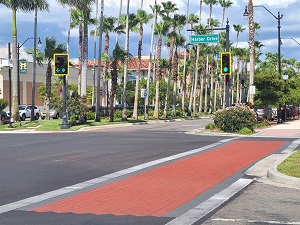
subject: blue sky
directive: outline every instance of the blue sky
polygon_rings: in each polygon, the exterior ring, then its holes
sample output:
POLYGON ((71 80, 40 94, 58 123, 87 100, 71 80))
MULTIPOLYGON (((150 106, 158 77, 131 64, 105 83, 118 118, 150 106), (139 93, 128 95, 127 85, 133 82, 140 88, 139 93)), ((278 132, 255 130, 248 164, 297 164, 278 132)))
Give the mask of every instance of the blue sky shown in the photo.
MULTIPOLYGON (((300 25, 299 21, 300 7, 300 1, 294 0, 253 0, 254 5, 263 5, 276 16, 279 12, 285 16, 281 20, 281 35, 283 44, 281 47, 281 52, 286 59, 293 58, 300 62, 300 45, 290 39, 284 38, 293 38, 300 43, 300 25)), ((39 12, 38 17, 38 35, 44 43, 46 36, 55 36, 59 43, 67 42, 67 33, 69 17, 68 9, 58 4, 56 0, 48 0, 50 7, 50 12, 39 12)), ((261 29, 257 31, 259 35, 254 37, 264 45, 262 50, 264 54, 268 52, 277 53, 277 20, 263 8, 259 7, 254 7, 254 21, 260 24, 261 29)), ((232 24, 240 24, 247 29, 239 35, 239 47, 248 47, 247 41, 249 37, 248 22, 243 16, 244 9, 247 4, 248 0, 230 0, 234 3, 233 6, 227 9, 225 17, 229 19, 231 27, 230 30, 230 41, 236 43, 236 33, 233 28, 232 24)), ((12 41, 11 11, 4 6, 0 4, 0 57, 5 57, 7 54, 7 43, 12 41)), ((17 12, 17 18, 18 40, 21 45, 27 38, 33 37, 33 25, 34 17, 33 13, 29 13, 17 12)), ((78 55, 78 29, 76 28, 71 30, 71 36, 69 54, 70 52, 70 58, 75 59, 78 55)), ((119 0, 105 0, 104 12, 105 16, 118 16, 119 0)), ((152 20, 145 28, 144 32, 143 51, 143 55, 149 55, 151 27, 152 20)), ((130 33, 130 53, 137 56, 137 49, 138 33, 130 33)), ((177 13, 186 14, 186 4, 187 0, 173 0, 172 2, 177 4, 177 7, 181 10, 177 13)), ((199 14, 199 0, 190 0, 190 6, 189 13, 199 14)), ((33 40, 29 40, 22 46, 20 58, 29 58, 24 52, 33 46, 33 40)), ((222 9, 219 5, 213 7, 213 18, 222 21, 222 9)), ((130 0, 130 12, 136 12, 140 5, 141 0, 130 0)), ((207 21, 209 14, 209 6, 203 4, 202 21, 207 21)), ((93 37, 89 37, 89 59, 93 59, 93 37)), ((154 4, 154 0, 148 1, 144 1, 144 9, 150 12, 149 4, 154 4)), ((111 50, 115 41, 115 35, 111 33, 111 50)), ((123 14, 126 10, 127 0, 123 0, 123 14)), ((124 44, 124 38, 121 38, 121 44, 124 44)), ((157 0, 158 3, 167 0, 157 0)), ((90 27, 91 31, 95 27, 90 27)), ((42 45, 41 50, 44 50, 42 45)))

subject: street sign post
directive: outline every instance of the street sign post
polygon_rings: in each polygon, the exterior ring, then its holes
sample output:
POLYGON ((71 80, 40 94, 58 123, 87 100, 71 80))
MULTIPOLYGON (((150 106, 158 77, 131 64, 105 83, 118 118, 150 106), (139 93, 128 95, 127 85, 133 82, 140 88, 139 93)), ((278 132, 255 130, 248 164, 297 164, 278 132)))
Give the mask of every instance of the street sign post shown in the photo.
POLYGON ((141 98, 146 98, 148 94, 148 90, 146 89, 141 89, 141 98))
POLYGON ((219 43, 220 40, 219 35, 220 34, 207 34, 205 35, 190 35, 190 42, 191 44, 208 43, 219 43))

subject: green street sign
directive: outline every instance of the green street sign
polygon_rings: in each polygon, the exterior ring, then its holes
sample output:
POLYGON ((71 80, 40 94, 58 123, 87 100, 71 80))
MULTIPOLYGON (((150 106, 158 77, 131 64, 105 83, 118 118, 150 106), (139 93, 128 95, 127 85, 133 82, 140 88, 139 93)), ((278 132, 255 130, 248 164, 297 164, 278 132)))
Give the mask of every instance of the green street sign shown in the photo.
POLYGON ((23 59, 19 60, 19 73, 22 74, 26 74, 27 72, 27 63, 26 59, 23 59))
POLYGON ((219 39, 219 34, 208 34, 206 35, 190 35, 190 42, 191 44, 208 43, 219 43, 220 37, 219 39))

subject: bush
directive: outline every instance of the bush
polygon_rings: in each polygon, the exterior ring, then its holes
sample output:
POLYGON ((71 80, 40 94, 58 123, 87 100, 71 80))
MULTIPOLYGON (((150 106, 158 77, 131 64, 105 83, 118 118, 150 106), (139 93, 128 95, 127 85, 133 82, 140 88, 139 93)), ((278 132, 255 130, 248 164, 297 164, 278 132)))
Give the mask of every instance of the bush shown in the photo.
POLYGON ((247 135, 253 134, 254 132, 255 131, 248 129, 250 128, 245 127, 243 128, 239 131, 238 130, 238 134, 247 135))
POLYGON ((214 123, 210 123, 206 125, 205 128, 205 129, 210 130, 215 130, 216 129, 216 125, 214 123))
POLYGON ((257 121, 255 112, 251 110, 248 106, 242 106, 238 105, 236 106, 227 108, 216 112, 214 118, 214 122, 217 128, 218 128, 222 131, 227 132, 237 132, 244 128, 249 128, 252 132, 254 129, 254 125, 255 125, 257 121))
POLYGON ((90 111, 86 113, 87 120, 94 120, 95 118, 95 112, 90 111))
POLYGON ((8 103, 8 101, 4 99, 0 99, 0 111, 1 111, 7 107, 8 103))

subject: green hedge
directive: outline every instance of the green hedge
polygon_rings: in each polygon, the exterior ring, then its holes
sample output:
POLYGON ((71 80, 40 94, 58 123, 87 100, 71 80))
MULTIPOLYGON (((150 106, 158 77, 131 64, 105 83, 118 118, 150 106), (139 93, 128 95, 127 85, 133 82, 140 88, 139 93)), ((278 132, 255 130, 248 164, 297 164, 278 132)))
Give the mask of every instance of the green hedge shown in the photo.
POLYGON ((237 106, 230 107, 220 110, 216 112, 214 118, 214 122, 217 128, 225 132, 238 132, 244 128, 249 128, 252 132, 254 129, 254 127, 257 121, 255 112, 253 110, 246 106, 241 105, 237 105, 237 106))

